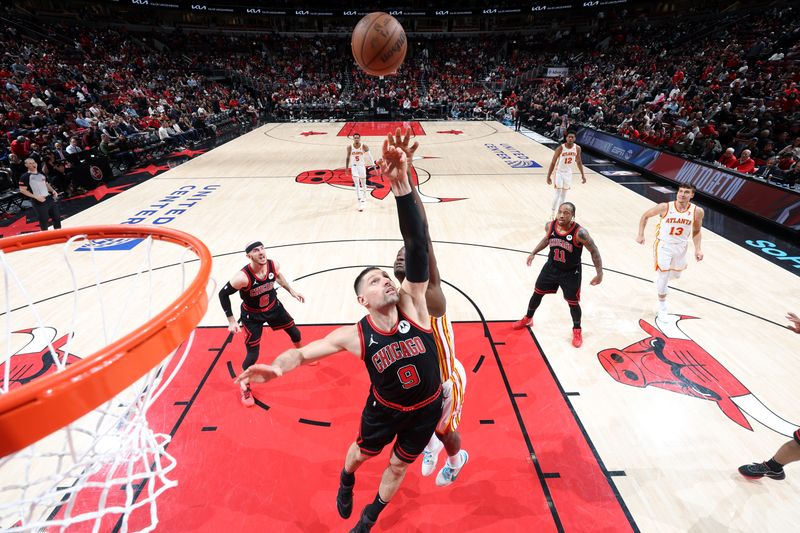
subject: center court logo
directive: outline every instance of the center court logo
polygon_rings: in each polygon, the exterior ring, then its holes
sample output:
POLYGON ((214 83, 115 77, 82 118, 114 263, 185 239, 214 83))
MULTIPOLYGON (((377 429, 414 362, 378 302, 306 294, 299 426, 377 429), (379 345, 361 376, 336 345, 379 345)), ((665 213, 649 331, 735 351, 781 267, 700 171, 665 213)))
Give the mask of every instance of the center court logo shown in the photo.
POLYGON ((516 169, 525 168, 542 168, 539 164, 530 158, 525 154, 512 146, 508 144, 501 144, 497 145, 488 143, 484 145, 484 146, 501 159, 509 166, 516 169))
MULTIPOLYGON (((344 167, 332 170, 328 169, 304 171, 296 176, 295 181, 302 184, 316 185, 324 183, 337 188, 353 188, 354 184, 351 176, 344 167)), ((387 180, 383 178, 379 168, 370 168, 367 172, 366 184, 371 196, 381 201, 391 193, 391 186, 387 180)), ((437 203, 457 201, 465 198, 434 197, 423 194, 419 189, 420 182, 416 168, 411 166, 411 184, 416 188, 423 203, 437 203)))
MULTIPOLYGON (((217 183, 200 187, 196 185, 184 185, 119 223, 130 225, 146 224, 151 225, 162 225, 169 224, 221 187, 217 183)), ((94 241, 93 249, 97 251, 110 251, 129 250, 137 246, 143 239, 116 238, 118 239, 102 239, 94 241)), ((75 251, 90 251, 92 247, 85 245, 80 247, 75 251)))

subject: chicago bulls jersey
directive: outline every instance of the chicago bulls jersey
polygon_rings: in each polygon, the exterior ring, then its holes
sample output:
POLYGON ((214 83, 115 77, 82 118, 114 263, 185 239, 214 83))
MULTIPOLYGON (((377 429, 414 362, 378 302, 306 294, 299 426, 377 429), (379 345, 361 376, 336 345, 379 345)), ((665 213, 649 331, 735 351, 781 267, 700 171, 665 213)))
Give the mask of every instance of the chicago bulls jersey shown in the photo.
POLYGON ((564 174, 571 174, 573 166, 578 156, 577 145, 573 144, 572 148, 567 148, 565 143, 561 145, 562 151, 559 157, 557 165, 556 172, 564 174))
POLYGON ((277 300, 276 291, 274 284, 276 276, 273 261, 268 259, 267 264, 267 272, 264 278, 259 278, 251 269, 250 265, 245 266, 242 270, 248 278, 248 285, 239 290, 242 301, 242 307, 247 310, 254 313, 266 312, 274 306, 277 300))
POLYGON ((368 314, 357 323, 362 347, 362 357, 369 373, 373 394, 378 401, 388 407, 403 411, 413 410, 426 405, 437 398, 441 392, 441 379, 436 342, 432 330, 424 329, 407 318, 398 308, 399 318, 397 323, 391 331, 382 331, 374 325, 368 314))
POLYGON ((362 144, 357 148, 354 146, 351 147, 351 160, 350 165, 351 167, 360 166, 365 166, 365 152, 362 144))
POLYGON ((550 249, 547 262, 561 270, 570 270, 578 268, 581 263, 581 257, 583 246, 577 242, 577 234, 580 228, 579 224, 575 223, 565 232, 559 232, 557 221, 551 222, 548 242, 550 249))
POLYGON ((676 206, 675 202, 669 202, 667 212, 661 219, 657 227, 657 239, 661 242, 672 244, 687 244, 692 234, 696 206, 690 203, 688 208, 684 211, 679 211, 676 206))

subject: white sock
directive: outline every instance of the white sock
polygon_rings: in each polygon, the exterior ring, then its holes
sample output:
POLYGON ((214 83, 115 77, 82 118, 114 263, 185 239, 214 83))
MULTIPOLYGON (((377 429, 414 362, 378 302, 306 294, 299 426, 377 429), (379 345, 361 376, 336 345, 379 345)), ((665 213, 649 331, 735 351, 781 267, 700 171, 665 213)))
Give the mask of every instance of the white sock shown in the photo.
POLYGON ((439 439, 434 432, 428 444, 426 446, 424 450, 435 455, 439 453, 444 446, 440 439, 439 439))
POLYGON ((448 456, 447 462, 450 467, 454 469, 462 468, 463 464, 463 458, 459 451, 453 456, 448 456))
POLYGON ((667 307, 666 300, 663 300, 659 299, 658 302, 658 308, 660 312, 665 312, 667 311, 667 307))

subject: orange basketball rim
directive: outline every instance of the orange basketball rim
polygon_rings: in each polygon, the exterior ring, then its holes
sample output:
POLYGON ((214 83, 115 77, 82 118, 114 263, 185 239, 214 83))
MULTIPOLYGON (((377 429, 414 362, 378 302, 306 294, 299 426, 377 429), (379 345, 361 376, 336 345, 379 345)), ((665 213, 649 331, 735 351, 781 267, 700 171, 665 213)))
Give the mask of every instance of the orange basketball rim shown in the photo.
POLYGON ((209 250, 200 239, 178 230, 152 226, 110 225, 98 225, 46 231, 0 239, 0 251, 7 253, 67 242, 71 237, 84 236, 89 240, 117 238, 151 238, 191 249, 201 261, 199 271, 186 290, 163 310, 130 333, 57 373, 45 376, 0 396, 0 458, 20 450, 74 421, 96 408, 135 382, 181 344, 203 317, 208 307, 206 287, 210 277, 212 259, 209 250))

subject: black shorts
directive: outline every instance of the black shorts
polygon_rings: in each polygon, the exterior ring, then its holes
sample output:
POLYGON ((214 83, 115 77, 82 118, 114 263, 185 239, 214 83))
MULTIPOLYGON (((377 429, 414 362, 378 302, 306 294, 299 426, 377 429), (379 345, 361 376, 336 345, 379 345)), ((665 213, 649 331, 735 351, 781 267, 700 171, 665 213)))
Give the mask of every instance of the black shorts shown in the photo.
POLYGON ((795 431, 793 435, 794 439, 797 443, 799 446, 800 444, 800 429, 799 429, 795 431))
POLYGON ((535 293, 542 294, 551 294, 556 292, 560 286, 564 297, 569 304, 577 304, 580 300, 580 293, 582 274, 582 269, 580 264, 576 269, 563 270, 553 266, 551 262, 547 262, 537 278, 535 285, 535 293))
POLYGON ((393 450, 399 459, 407 463, 413 463, 418 455, 422 453, 434 432, 442 413, 442 398, 441 394, 432 402, 414 411, 399 411, 386 406, 379 402, 371 391, 361 416, 361 423, 357 443, 362 453, 368 456, 377 456, 386 445, 390 443, 396 438, 393 450))
POLYGON ((257 346, 260 342, 263 325, 266 324, 273 330, 279 330, 286 329, 294 325, 294 320, 282 305, 280 301, 276 301, 275 305, 266 312, 256 313, 250 311, 242 307, 240 321, 246 333, 245 343, 249 346, 257 346))

